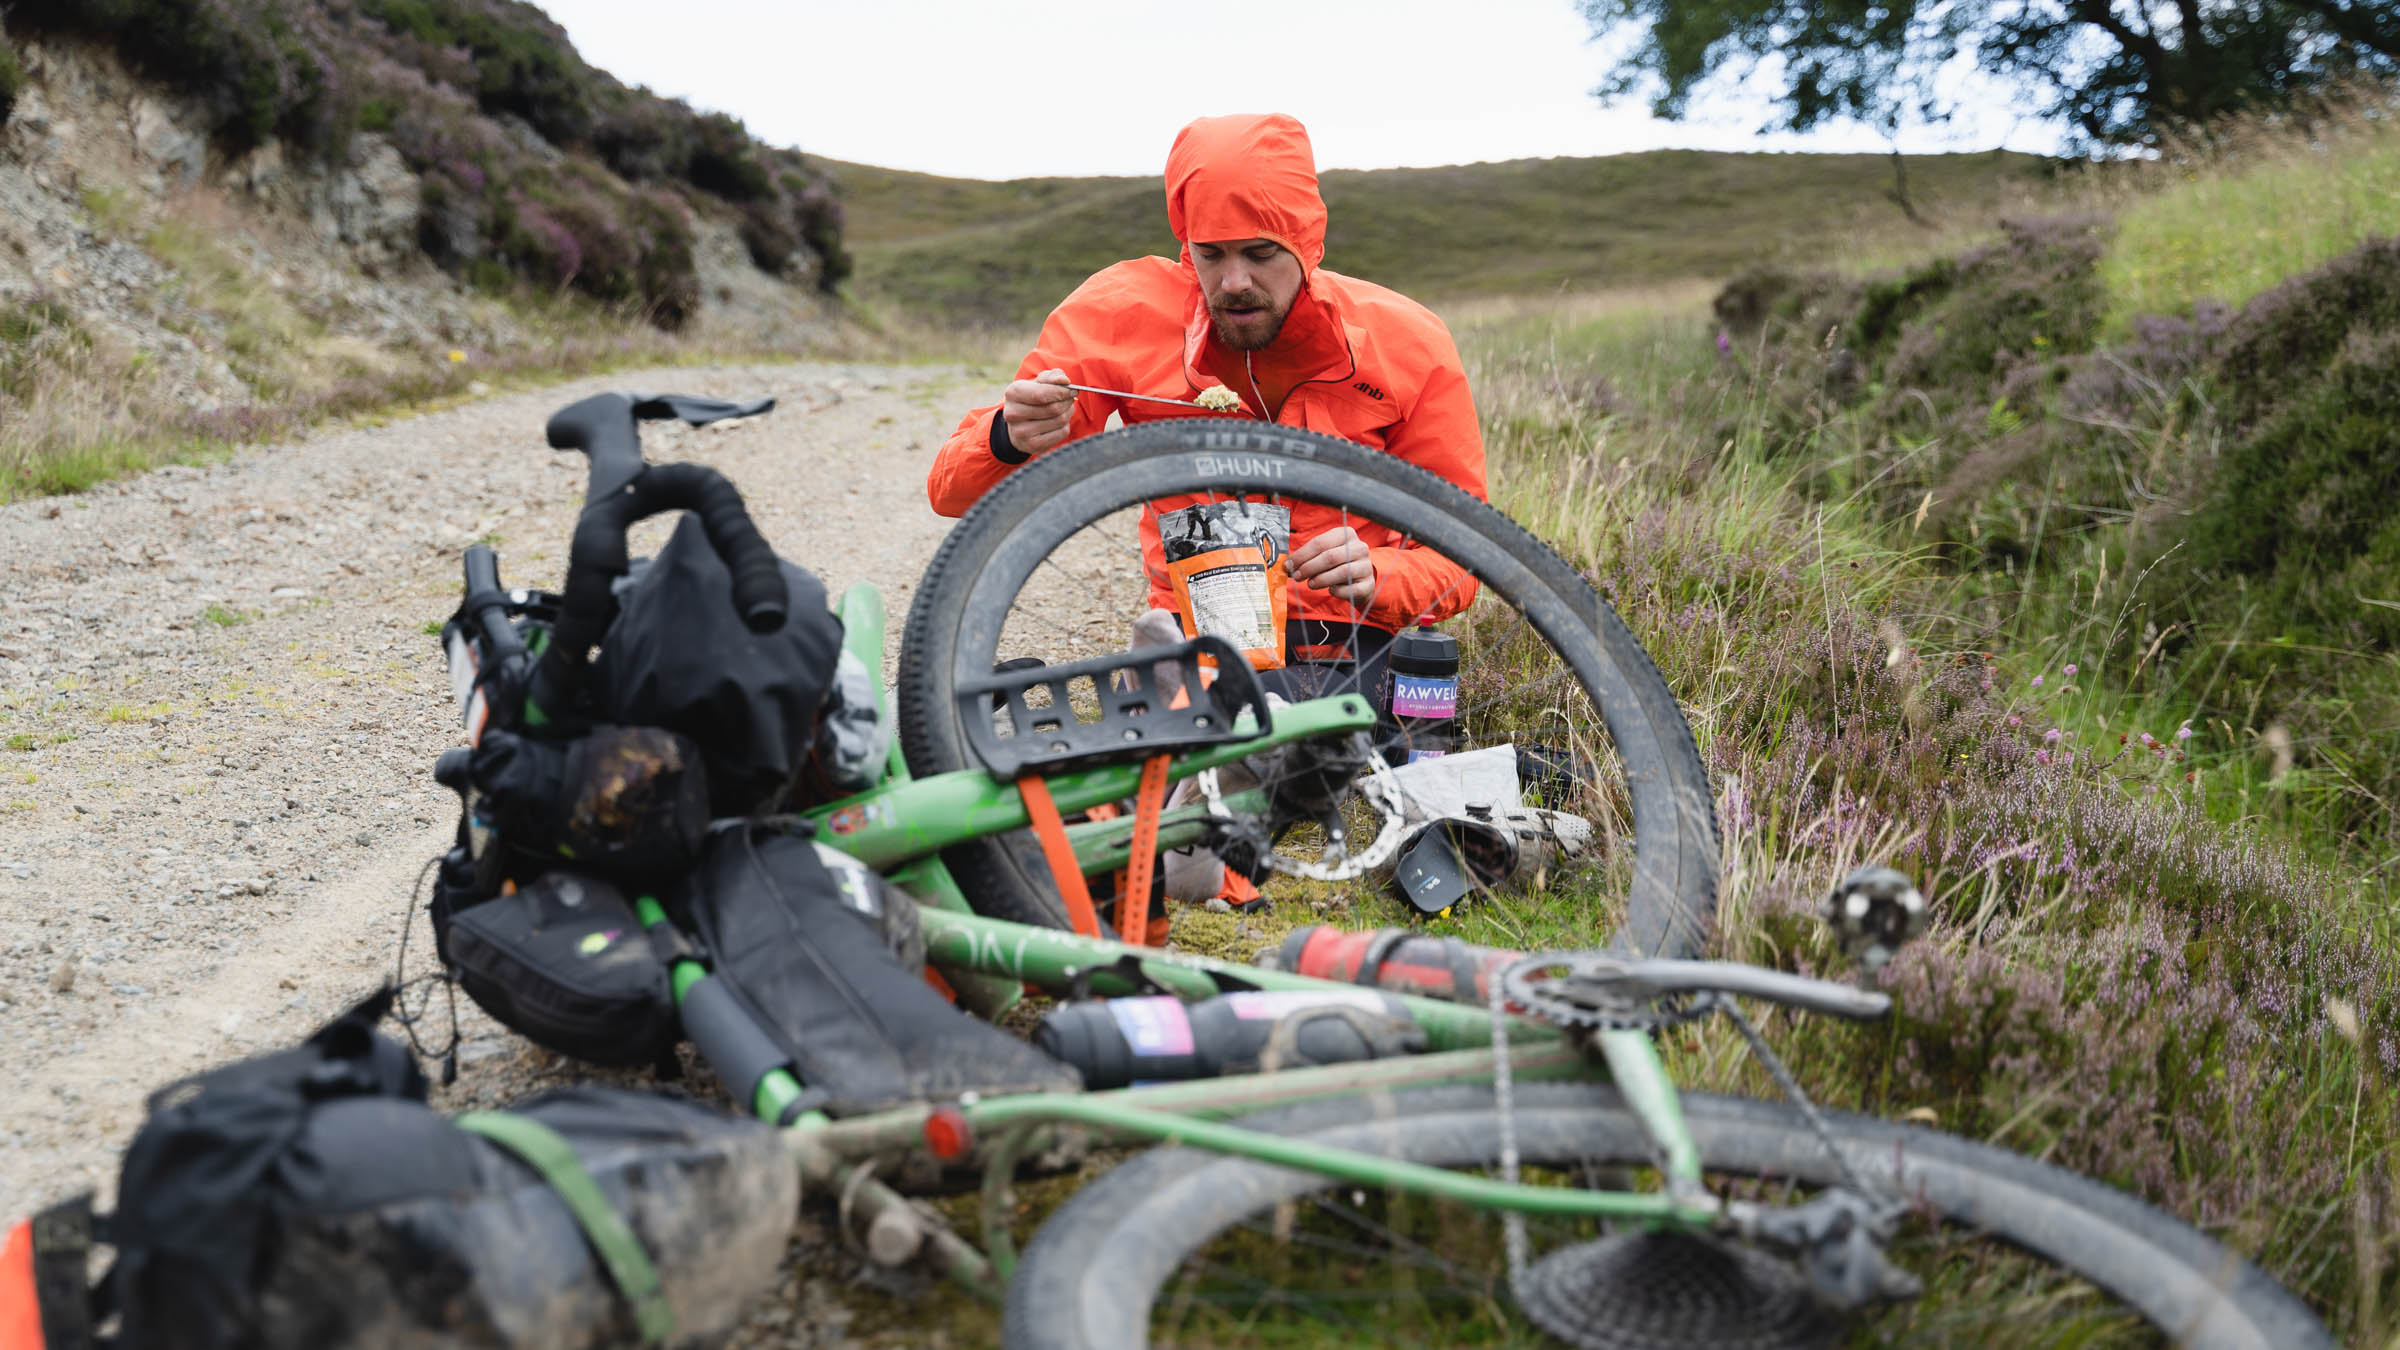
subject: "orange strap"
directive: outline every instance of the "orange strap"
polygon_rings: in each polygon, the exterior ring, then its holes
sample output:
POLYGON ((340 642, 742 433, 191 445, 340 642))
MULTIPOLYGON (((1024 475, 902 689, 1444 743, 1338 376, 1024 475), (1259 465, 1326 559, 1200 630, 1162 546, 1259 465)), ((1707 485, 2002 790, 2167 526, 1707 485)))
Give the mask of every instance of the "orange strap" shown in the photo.
POLYGON ((1250 881, 1239 873, 1227 869, 1219 895, 1233 906, 1238 907, 1260 899, 1260 893, 1250 881))
POLYGON ((1044 853, 1075 932, 1091 938, 1100 936, 1099 925, 1085 880, 1065 832, 1065 826, 1043 779, 1030 775, 1016 781, 1031 825, 1044 853))
POLYGON ((1169 756, 1161 753, 1144 761, 1136 797, 1134 826, 1127 869, 1117 904, 1118 926, 1126 943, 1147 946, 1150 892, 1157 859, 1157 840, 1161 816, 1167 796, 1169 756))
POLYGON ((955 990, 935 967, 929 964, 924 967, 923 976, 927 984, 949 1002, 955 1004, 957 1000, 955 990))
POLYGON ((32 1232, 30 1221, 21 1221, 0 1232, 0 1350, 42 1350, 45 1343, 34 1277, 32 1232))

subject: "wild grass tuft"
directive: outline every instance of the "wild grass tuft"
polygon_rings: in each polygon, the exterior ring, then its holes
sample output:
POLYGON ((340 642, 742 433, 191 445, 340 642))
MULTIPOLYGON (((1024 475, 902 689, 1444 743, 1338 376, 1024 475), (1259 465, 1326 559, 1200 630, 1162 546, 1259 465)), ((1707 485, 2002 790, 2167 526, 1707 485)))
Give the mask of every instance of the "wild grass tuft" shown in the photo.
MULTIPOLYGON (((2400 1130, 2385 1102, 2400 1073, 2400 935, 2390 874, 2372 871, 2339 813, 2296 806, 2312 747, 2260 755, 2260 727, 2205 717, 2204 685, 2162 673, 2160 569, 2128 568, 2124 540, 2078 515, 2091 501, 2059 497, 2040 524, 2042 494, 1943 517, 1911 474, 1965 424, 1988 441, 2026 435, 2059 419, 2061 400, 2035 397, 1993 412, 2007 365, 1921 360, 1907 383, 1953 413, 1902 438, 1889 418, 1853 416, 1826 389, 1827 347, 1726 344, 1690 291, 1453 311, 1485 420, 1495 500, 1587 569, 1683 698, 1718 788, 1727 869, 1718 930, 1725 954, 1816 972, 1834 963, 1812 913, 1830 882, 1864 859, 1888 860, 1921 878, 1939 908, 1932 936, 1888 972, 1901 1016, 1878 1029, 1779 1024, 1773 1032, 1813 1090, 1850 1109, 1923 1118, 2123 1185, 2218 1234, 2311 1300, 2345 1336, 2380 1345, 2400 1300, 2400 1241, 2355 1217, 2392 1212, 2400 1130), (1960 543, 2022 508, 2006 565, 1960 569, 1960 543)), ((2081 379, 2114 358, 2126 377, 2104 461, 2138 475, 2154 454, 2190 454, 2196 417, 2163 356, 2145 365, 2102 346, 2073 371, 2081 379)), ((1456 931, 1490 942, 1592 935, 1599 896, 1458 911, 1456 931)), ((1679 1070, 1701 1085, 1773 1091, 1728 1033, 1714 1029, 1670 1047, 1679 1070)), ((1869 372, 1919 341, 1903 322, 1869 372)), ((2017 272, 2001 266, 1989 292, 2004 297, 2017 272)), ((1919 291, 1920 319, 1951 320, 1919 291)))
POLYGON ((2151 177, 2174 176, 2172 189, 2147 193, 2115 210, 2121 241, 2103 270, 2112 301, 2109 333, 2127 337, 2137 316, 2180 313, 2201 300, 2236 307, 2293 275, 2315 268, 2381 234, 2400 228, 2392 203, 2400 199, 2400 108, 2389 89, 2358 87, 2317 100, 2291 112, 2234 119, 2169 147, 2151 177))

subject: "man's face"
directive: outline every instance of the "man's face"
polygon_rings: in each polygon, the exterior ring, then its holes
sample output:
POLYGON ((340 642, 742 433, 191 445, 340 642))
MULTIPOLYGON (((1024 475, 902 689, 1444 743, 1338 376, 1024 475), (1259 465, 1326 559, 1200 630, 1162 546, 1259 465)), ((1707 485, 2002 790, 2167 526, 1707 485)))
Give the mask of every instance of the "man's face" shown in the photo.
POLYGON ((1218 340, 1234 350, 1251 351, 1267 347, 1280 332, 1303 282, 1303 269, 1297 256, 1270 239, 1256 238, 1242 240, 1193 242, 1189 250, 1218 340))

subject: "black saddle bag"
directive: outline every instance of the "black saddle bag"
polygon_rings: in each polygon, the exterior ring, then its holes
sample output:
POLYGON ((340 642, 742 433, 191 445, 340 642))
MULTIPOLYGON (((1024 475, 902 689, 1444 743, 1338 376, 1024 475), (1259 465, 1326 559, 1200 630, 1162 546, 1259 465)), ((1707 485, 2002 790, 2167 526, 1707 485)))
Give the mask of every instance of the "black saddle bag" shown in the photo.
POLYGON ((639 1065, 657 1062, 676 1042, 679 1026, 666 969, 623 891, 605 880, 566 871, 550 871, 510 894, 499 895, 450 914, 444 947, 459 982, 473 1000, 496 1019, 550 1050, 596 1064, 639 1065))
MULTIPOLYGON (((896 957, 886 919, 858 900, 859 880, 837 874, 810 839, 745 825, 712 833, 684 900, 692 926, 710 956, 714 973, 829 1111, 852 1114, 960 1094, 1072 1090, 1081 1086, 1075 1071, 1011 1035, 958 1010, 925 982, 921 965, 896 957)), ((873 875, 841 858, 842 871, 873 875)), ((755 1085, 734 1083, 738 1094, 755 1085)))
POLYGON ((447 1119, 423 1103, 425 1083, 402 1048, 371 1030, 389 995, 356 1008, 300 1047, 218 1069, 160 1092, 125 1158, 110 1234, 119 1254, 105 1293, 123 1315, 120 1344, 131 1350, 275 1350, 340 1346, 415 1350, 457 1345, 555 1350, 612 1345, 701 1343, 726 1331, 777 1278, 798 1201, 798 1177, 772 1127, 667 1096, 587 1087, 551 1094, 510 1111, 447 1119))

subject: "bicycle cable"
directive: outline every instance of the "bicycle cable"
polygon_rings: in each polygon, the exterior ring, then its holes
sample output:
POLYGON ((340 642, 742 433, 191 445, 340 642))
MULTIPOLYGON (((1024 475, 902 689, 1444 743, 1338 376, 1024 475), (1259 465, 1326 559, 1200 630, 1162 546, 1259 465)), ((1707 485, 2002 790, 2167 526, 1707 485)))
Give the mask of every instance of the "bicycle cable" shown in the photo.
POLYGON ((409 894, 395 960, 391 1020, 402 1028, 414 1053, 427 1059, 439 1058, 442 1064, 441 1085, 447 1087, 456 1081, 457 1055, 461 1038, 456 1002, 456 983, 444 969, 411 979, 406 976, 405 962, 419 897, 423 893, 427 879, 441 863, 439 855, 422 866, 409 894), (439 983, 446 994, 449 1025, 448 1043, 438 1056, 424 1045, 418 1035, 417 1024, 430 1013, 430 992, 420 999, 414 1012, 408 1010, 407 995, 411 989, 429 983, 439 983))

